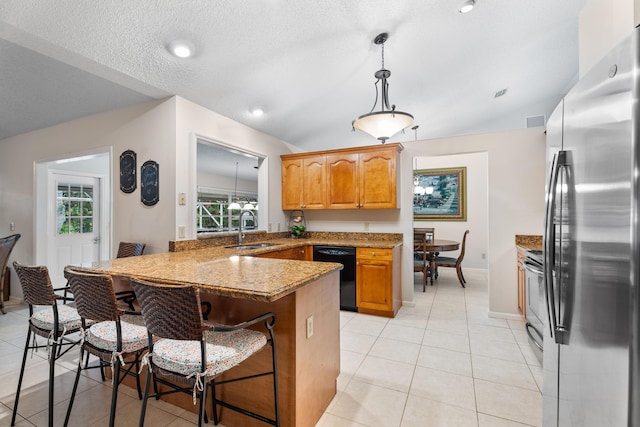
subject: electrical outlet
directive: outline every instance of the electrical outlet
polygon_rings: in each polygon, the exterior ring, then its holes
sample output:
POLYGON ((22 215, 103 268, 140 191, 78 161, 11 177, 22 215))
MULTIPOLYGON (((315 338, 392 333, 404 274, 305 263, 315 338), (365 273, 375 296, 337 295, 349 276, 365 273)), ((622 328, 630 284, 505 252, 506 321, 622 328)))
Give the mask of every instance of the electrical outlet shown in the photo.
POLYGON ((182 192, 178 194, 178 203, 181 207, 182 206, 186 205, 186 194, 182 192))
POLYGON ((183 239, 186 237, 186 227, 184 226, 179 226, 178 229, 178 238, 183 239))
POLYGON ((369 222, 364 222, 364 231, 369 231, 369 222))
POLYGON ((280 232, 280 224, 278 221, 277 226, 277 232, 280 232))
POLYGON ((15 231, 15 224, 14 222, 10 222, 10 231, 15 231))
POLYGON ((268 225, 268 232, 272 232, 272 225, 270 222, 268 225))
POLYGON ((313 316, 309 316, 306 320, 306 338, 308 339, 312 337, 314 332, 313 320, 313 316))

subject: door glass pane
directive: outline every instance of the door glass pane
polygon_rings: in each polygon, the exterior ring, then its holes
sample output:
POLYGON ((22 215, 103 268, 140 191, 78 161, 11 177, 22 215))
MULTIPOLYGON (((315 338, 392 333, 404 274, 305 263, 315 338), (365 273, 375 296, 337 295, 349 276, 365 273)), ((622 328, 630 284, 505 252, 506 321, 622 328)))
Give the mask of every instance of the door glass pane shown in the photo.
POLYGON ((71 186, 70 189, 70 197, 75 198, 81 198, 82 194, 82 187, 80 186, 71 186))
POLYGON ((93 187, 90 185, 79 185, 59 184, 57 190, 57 226, 58 234, 70 234, 93 233, 93 187))
POLYGON ((93 230, 93 219, 91 218, 83 218, 82 221, 82 232, 85 233, 91 233, 93 230))

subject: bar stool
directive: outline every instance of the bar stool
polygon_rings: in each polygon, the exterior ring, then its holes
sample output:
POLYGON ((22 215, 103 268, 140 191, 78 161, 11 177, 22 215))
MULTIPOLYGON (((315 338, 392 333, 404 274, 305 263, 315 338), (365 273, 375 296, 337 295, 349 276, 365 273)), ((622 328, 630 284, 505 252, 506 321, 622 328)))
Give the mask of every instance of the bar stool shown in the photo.
POLYGON ((12 415, 11 426, 15 425, 16 417, 28 350, 32 349, 47 348, 49 355, 49 390, 48 413, 48 425, 53 427, 54 393, 55 361, 80 342, 71 339, 66 336, 79 331, 81 327, 81 319, 77 311, 69 305, 57 305, 58 301, 74 300, 57 295, 54 291, 63 289, 54 289, 46 266, 25 266, 15 261, 13 265, 22 288, 24 300, 29 305, 29 325, 12 415), (35 334, 48 339, 46 344, 38 345, 35 340, 35 334), (36 306, 46 306, 45 310, 33 311, 36 306), (34 341, 30 344, 32 333, 34 341), (65 347, 65 351, 60 351, 65 347))
POLYGON ((139 256, 143 254, 146 244, 140 243, 120 242, 118 252, 116 258, 122 258, 134 256, 139 256))
POLYGON ((198 288, 191 286, 167 285, 132 279, 131 283, 138 299, 148 331, 149 352, 142 363, 149 366, 140 418, 140 427, 144 425, 147 401, 150 396, 158 398, 162 395, 180 391, 192 394, 194 406, 199 399, 199 411, 198 426, 207 421, 205 407, 207 389, 211 384, 214 425, 218 424, 217 406, 224 407, 275 426, 279 426, 278 396, 275 343, 273 329, 275 322, 275 313, 267 313, 234 326, 215 324, 203 321, 198 288), (217 399, 215 386, 227 383, 251 379, 265 376, 273 376, 274 418, 270 418, 217 399), (264 348, 267 343, 271 344, 272 370, 265 372, 222 381, 215 381, 219 375, 244 361, 264 348), (149 390, 152 379, 173 389, 150 395, 149 390), (264 333, 246 328, 257 323, 264 323, 269 335, 268 340, 264 333))
MULTIPOLYGON (((128 284, 122 283, 120 278, 112 277, 112 278, 116 292, 116 296, 117 300, 125 302, 131 311, 135 311, 134 301, 135 303, 135 296, 132 290, 130 290, 128 284), (125 290, 119 290, 125 288, 125 290)), ((142 255, 146 246, 144 243, 120 242, 116 258, 124 258, 142 255)))
POLYGON ((139 325, 122 320, 123 315, 132 314, 119 308, 116 298, 111 277, 107 275, 77 271, 70 267, 66 267, 64 273, 75 299, 76 306, 82 322, 82 342, 75 381, 65 419, 64 426, 68 426, 81 371, 88 368, 82 366, 82 361, 85 351, 97 357, 100 361, 99 367, 106 366, 111 366, 113 387, 112 392, 109 426, 114 426, 119 384, 128 375, 135 377, 139 398, 142 398, 140 383, 138 373, 140 369, 140 357, 147 348, 147 330, 142 324, 141 316, 139 325), (97 322, 90 326, 87 319, 97 322))

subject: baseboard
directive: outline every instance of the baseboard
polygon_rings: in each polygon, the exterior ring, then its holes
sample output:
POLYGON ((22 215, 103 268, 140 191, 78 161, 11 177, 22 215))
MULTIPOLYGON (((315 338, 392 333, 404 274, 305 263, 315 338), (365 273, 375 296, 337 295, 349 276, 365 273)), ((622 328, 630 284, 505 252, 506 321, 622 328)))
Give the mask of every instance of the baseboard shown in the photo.
POLYGON ((9 299, 10 300, 4 301, 4 305, 5 307, 22 304, 24 300, 22 297, 10 296, 9 299))
POLYGON ((416 306, 415 301, 404 301, 403 299, 402 304, 402 306, 409 307, 414 307, 416 306))
POLYGON ((493 312, 491 311, 488 313, 488 317, 493 318, 509 320, 522 320, 522 316, 519 314, 506 313, 498 312, 493 312))

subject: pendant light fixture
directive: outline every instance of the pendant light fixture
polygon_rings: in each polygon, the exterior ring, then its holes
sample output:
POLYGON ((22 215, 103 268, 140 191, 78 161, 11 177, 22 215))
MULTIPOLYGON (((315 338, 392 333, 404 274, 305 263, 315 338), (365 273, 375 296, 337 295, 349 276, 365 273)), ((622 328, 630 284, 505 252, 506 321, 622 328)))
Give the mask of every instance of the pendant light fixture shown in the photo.
POLYGON ((237 187, 238 167, 238 162, 236 162, 235 178, 234 193, 234 197, 232 203, 228 206, 228 210, 240 210, 241 208, 240 204, 238 203, 237 192, 237 187))
POLYGON ((352 124, 353 128, 367 133, 380 140, 383 144, 394 135, 412 124, 414 119, 411 114, 394 110, 396 105, 390 105, 388 98, 388 84, 387 80, 390 76, 390 71, 384 68, 384 44, 388 38, 388 33, 380 33, 374 40, 374 44, 382 46, 382 67, 374 75, 377 79, 375 83, 376 93, 376 97, 372 109, 369 113, 359 116, 352 124), (381 82, 381 107, 380 111, 374 111, 378 100, 378 83, 381 82))

